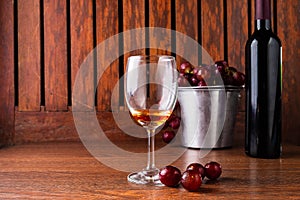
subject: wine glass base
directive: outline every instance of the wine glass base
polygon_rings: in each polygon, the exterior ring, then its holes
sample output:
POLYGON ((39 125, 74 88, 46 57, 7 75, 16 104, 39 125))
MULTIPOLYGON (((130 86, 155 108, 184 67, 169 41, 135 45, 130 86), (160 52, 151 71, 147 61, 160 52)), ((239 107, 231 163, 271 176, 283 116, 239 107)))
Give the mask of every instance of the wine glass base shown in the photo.
POLYGON ((159 176, 158 174, 153 176, 145 176, 144 173, 140 172, 135 172, 133 173, 132 173, 127 176, 127 180, 132 183, 143 185, 151 185, 160 186, 164 185, 160 182, 159 178, 159 176))

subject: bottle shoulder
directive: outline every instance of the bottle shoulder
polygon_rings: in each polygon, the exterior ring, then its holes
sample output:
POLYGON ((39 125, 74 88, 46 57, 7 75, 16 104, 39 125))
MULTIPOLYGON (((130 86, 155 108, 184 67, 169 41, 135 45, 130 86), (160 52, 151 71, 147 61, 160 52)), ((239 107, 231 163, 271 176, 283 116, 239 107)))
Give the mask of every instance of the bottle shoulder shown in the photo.
POLYGON ((279 46, 281 46, 281 41, 277 35, 270 30, 255 30, 249 38, 247 42, 247 44, 250 44, 254 42, 259 43, 278 43, 279 46))

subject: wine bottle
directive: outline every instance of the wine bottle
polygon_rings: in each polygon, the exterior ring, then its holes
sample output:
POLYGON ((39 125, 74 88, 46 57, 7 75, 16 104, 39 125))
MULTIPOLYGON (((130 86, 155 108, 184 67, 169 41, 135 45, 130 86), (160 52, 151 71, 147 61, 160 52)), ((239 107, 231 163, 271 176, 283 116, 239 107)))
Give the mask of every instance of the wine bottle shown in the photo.
POLYGON ((245 138, 245 150, 246 154, 252 157, 265 158, 277 158, 281 156, 281 132, 282 126, 281 111, 282 75, 281 54, 282 48, 280 39, 274 34, 271 28, 271 19, 270 0, 255 0, 255 29, 253 33, 246 43, 246 55, 245 59, 246 63, 246 115, 245 138))

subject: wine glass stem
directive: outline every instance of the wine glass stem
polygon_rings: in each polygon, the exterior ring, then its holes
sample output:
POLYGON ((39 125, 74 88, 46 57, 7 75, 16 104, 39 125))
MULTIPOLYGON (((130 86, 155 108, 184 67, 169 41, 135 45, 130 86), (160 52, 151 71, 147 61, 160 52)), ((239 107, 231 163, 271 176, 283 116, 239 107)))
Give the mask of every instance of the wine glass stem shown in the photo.
POLYGON ((152 171, 157 171, 157 168, 155 166, 155 129, 151 129, 147 128, 148 140, 148 158, 146 170, 149 172, 152 171))

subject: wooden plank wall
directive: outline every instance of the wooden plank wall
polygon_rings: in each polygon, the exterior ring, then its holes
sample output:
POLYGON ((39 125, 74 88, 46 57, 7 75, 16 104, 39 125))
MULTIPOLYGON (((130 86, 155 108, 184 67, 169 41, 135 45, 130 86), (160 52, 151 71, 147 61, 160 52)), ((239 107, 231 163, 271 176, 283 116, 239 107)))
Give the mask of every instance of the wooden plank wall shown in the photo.
MULTIPOLYGON (((81 64, 94 47, 106 39, 118 33, 135 28, 155 26, 176 30, 189 36, 199 42, 208 52, 214 60, 224 59, 228 60, 230 65, 235 66, 240 70, 244 72, 244 47, 247 39, 254 28, 254 1, 250 0, 145 0, 120 0, 116 1, 100 0, 1 0, 0 4, 0 89, 1 95, 0 110, 0 145, 46 140, 72 139, 76 138, 72 121, 72 115, 69 111, 72 107, 72 89, 76 76, 81 64), (46 136, 37 132, 39 126, 53 131, 46 136), (61 131, 54 131, 59 127, 61 131)), ((272 20, 274 31, 278 33, 283 45, 283 131, 285 140, 295 141, 296 136, 300 141, 300 123, 296 123, 291 120, 300 118, 300 112, 298 104, 300 100, 300 69, 298 65, 300 58, 300 0, 272 0, 273 16, 272 20)), ((122 88, 116 88, 117 93, 111 98, 112 91, 124 71, 128 55, 148 53, 147 49, 140 49, 121 56, 107 68, 97 87, 94 89, 96 67, 86 75, 82 90, 88 88, 90 95, 85 103, 92 109, 96 108, 98 112, 111 110, 111 99, 114 105, 123 106, 122 88), (97 93, 93 95, 97 88, 97 93)), ((105 53, 115 55, 121 54, 134 43, 154 42, 146 35, 142 35, 138 38, 120 38, 120 45, 116 47, 108 45, 105 53)), ((167 53, 179 47, 175 45, 161 44, 166 50, 151 49, 149 53, 167 53)), ((105 55, 95 54, 97 59, 105 58, 105 55)), ((182 58, 177 55, 177 63, 181 62, 182 58)), ((190 50, 193 54, 197 55, 197 50, 190 50)), ((244 105, 239 110, 244 113, 244 105)), ((92 67, 97 63, 91 63, 92 67)))

